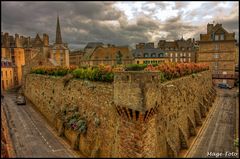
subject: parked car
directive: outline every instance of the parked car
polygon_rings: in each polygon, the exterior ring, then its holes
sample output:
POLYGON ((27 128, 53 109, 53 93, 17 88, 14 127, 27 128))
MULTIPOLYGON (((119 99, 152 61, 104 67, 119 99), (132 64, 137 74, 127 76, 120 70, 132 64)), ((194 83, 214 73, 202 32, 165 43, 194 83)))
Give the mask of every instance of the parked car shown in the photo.
POLYGON ((21 96, 17 96, 16 103, 19 105, 25 105, 26 104, 26 100, 25 97, 20 95, 21 96))
POLYGON ((217 87, 225 89, 229 89, 233 88, 233 87, 225 83, 221 83, 217 85, 219 86, 217 87))

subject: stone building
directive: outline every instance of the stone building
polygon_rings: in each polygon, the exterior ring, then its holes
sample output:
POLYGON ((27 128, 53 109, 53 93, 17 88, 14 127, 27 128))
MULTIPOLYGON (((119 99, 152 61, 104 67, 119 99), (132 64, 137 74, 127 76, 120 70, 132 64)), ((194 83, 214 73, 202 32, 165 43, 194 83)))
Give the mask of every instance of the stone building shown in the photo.
POLYGON ((57 17, 57 21, 56 34, 56 38, 55 42, 52 47, 51 52, 51 59, 53 59, 57 65, 65 66, 69 66, 69 49, 67 44, 65 43, 63 43, 61 33, 60 25, 59 21, 59 17, 57 17))
POLYGON ((13 88, 14 86, 14 67, 11 61, 10 60, 2 59, 1 60, 1 91, 8 90, 6 89, 13 88))
POLYGON ((140 44, 136 44, 136 49, 132 50, 132 53, 134 57, 135 58, 134 63, 139 64, 157 64, 162 62, 166 62, 169 61, 169 57, 167 55, 165 51, 159 49, 154 47, 154 43, 138 43, 140 44))
POLYGON ((196 45, 195 40, 190 38, 186 40, 185 41, 182 37, 180 40, 168 41, 164 40, 160 40, 158 43, 158 48, 166 52, 166 56, 170 56, 169 57, 170 62, 196 62, 196 56, 195 58, 197 48, 195 47, 196 45))
POLYGON ((215 84, 222 83, 227 83, 231 85, 235 84, 234 83, 234 79, 233 79, 235 71, 235 62, 236 46, 235 33, 230 33, 223 28, 222 24, 208 24, 207 27, 207 33, 205 34, 200 34, 199 49, 197 60, 197 62, 205 63, 209 64, 210 68, 211 68, 215 84))
POLYGON ((86 52, 85 53, 81 60, 80 65, 85 66, 92 66, 102 64, 110 65, 123 64, 129 64, 133 63, 133 57, 128 47, 129 46, 118 46, 107 44, 109 45, 101 45, 94 48, 92 48, 91 52, 90 50, 86 52))
POLYGON ((21 39, 22 41, 23 37, 22 35, 20 38, 18 34, 15 34, 15 37, 6 33, 2 33, 1 36, 2 41, 1 42, 1 59, 3 60, 7 60, 12 63, 10 64, 15 67, 13 67, 14 82, 12 82, 16 85, 21 85, 22 79, 22 67, 25 63, 25 56, 24 49, 22 46, 21 39))
POLYGON ((69 54, 69 64, 72 65, 79 66, 80 64, 80 63, 82 56, 83 58, 84 52, 80 50, 75 50, 77 51, 71 51, 69 54))

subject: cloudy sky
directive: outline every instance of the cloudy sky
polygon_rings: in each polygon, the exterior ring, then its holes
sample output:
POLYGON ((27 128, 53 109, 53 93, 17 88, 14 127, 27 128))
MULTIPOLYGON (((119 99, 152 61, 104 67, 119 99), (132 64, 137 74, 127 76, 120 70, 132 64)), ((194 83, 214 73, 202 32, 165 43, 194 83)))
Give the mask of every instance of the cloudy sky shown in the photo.
POLYGON ((151 2, 137 1, 131 1, 125 2, 121 1, 107 2, 100 1, 70 2, 8 2, 4 1, 1 6, 1 20, 2 32, 8 32, 13 35, 17 33, 21 35, 35 37, 36 33, 42 34, 47 33, 50 37, 50 42, 53 43, 55 39, 57 13, 60 17, 60 23, 63 41, 69 44, 70 49, 82 48, 89 42, 101 42, 119 45, 128 45, 132 46, 137 43, 142 42, 153 42, 156 44, 161 39, 171 40, 178 39, 182 37, 187 38, 194 38, 198 41, 200 33, 206 33, 206 29, 207 23, 217 22, 222 24, 227 31, 236 33, 236 38, 238 41, 239 27, 239 2, 235 1, 193 2, 186 1, 178 2, 171 1, 169 2, 155 1, 151 2))

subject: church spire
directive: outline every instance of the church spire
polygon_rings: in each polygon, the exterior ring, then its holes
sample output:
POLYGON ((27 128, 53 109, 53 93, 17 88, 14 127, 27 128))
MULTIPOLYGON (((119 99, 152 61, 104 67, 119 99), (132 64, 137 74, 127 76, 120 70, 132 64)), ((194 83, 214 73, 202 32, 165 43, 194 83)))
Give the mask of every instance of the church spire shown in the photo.
POLYGON ((62 44, 62 40, 60 27, 59 20, 59 16, 57 16, 57 21, 56 34, 56 44, 62 44))

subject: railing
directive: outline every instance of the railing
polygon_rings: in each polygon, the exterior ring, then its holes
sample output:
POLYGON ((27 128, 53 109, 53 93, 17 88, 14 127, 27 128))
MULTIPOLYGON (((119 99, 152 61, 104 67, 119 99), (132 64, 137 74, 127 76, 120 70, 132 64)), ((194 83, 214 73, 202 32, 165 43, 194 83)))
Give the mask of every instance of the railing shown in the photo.
POLYGON ((233 74, 213 74, 212 77, 214 79, 236 79, 237 77, 233 74))

